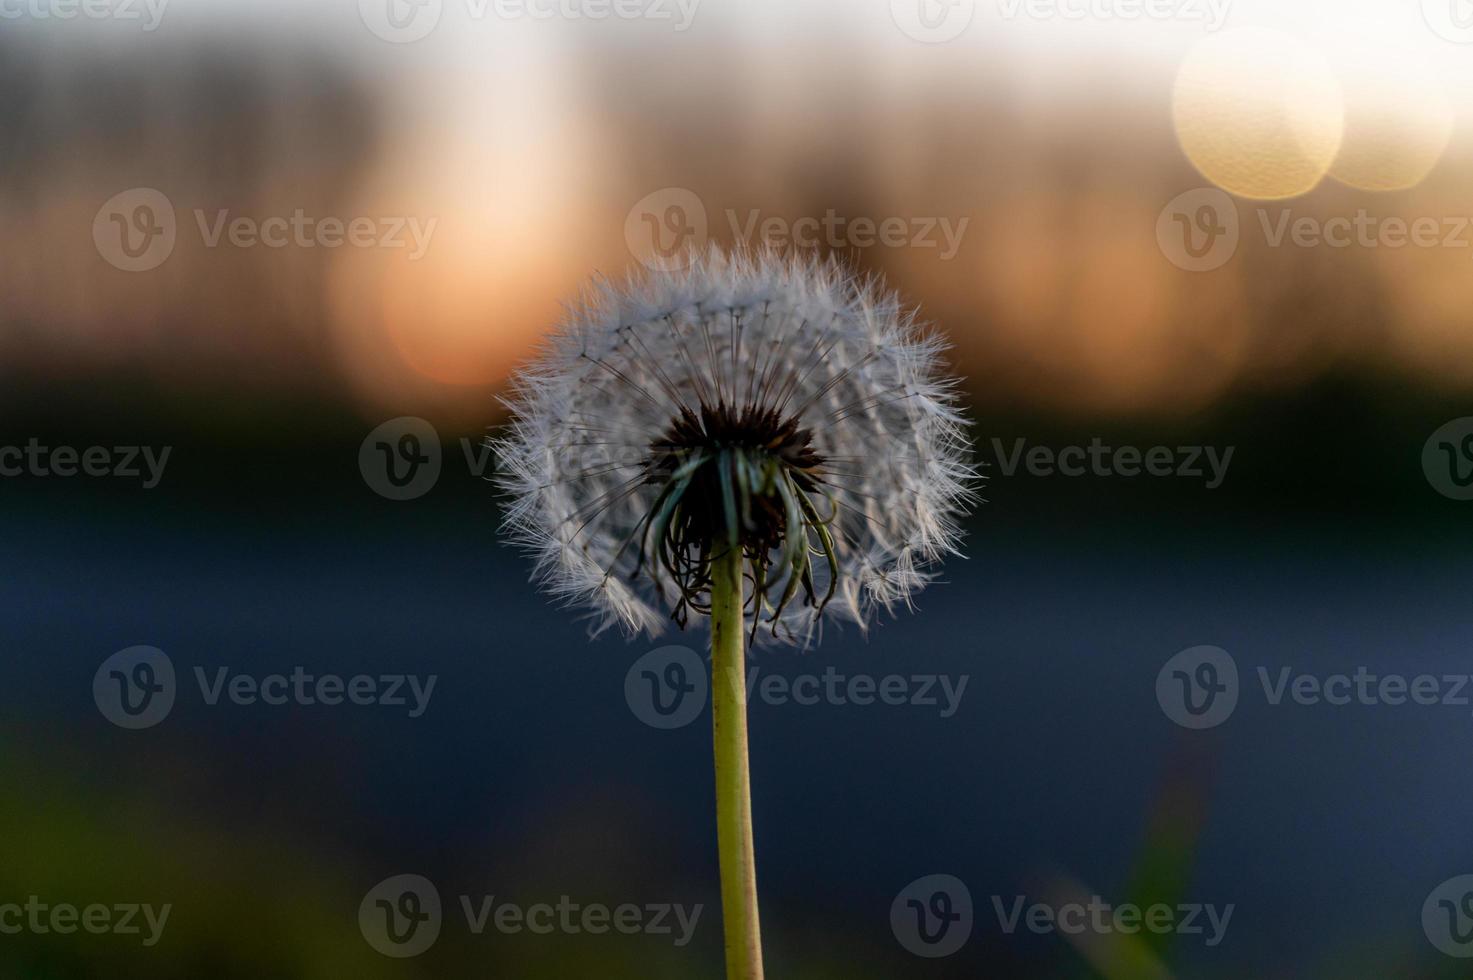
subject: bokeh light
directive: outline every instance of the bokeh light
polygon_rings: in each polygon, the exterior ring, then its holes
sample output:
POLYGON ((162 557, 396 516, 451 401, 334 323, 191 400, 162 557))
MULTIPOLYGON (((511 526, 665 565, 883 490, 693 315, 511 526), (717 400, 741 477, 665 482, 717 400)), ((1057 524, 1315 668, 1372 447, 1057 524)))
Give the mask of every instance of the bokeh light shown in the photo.
POLYGON ((1325 56, 1288 34, 1261 28, 1245 28, 1203 38, 1183 61, 1176 82, 1173 104, 1174 125, 1183 149, 1199 172, 1223 189, 1244 197, 1267 200, 1294 197, 1314 188, 1329 170, 1339 148, 1343 132, 1344 108, 1340 86, 1325 56))
POLYGON ((1370 191, 1389 191, 1410 188, 1421 182, 1439 161, 1452 135, 1455 116, 1450 100, 1441 83, 1407 51, 1362 40, 1345 46, 1334 59, 1345 97, 1345 123, 1343 140, 1329 172, 1332 177, 1350 186, 1370 191))

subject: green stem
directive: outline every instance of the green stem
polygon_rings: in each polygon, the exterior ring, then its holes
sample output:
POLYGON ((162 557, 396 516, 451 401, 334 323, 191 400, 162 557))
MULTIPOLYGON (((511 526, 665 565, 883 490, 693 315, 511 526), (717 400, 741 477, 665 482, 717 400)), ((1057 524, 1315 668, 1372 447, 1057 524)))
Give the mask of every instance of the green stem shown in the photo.
POLYGON ((755 867, 748 750, 744 645, 742 554, 737 547, 713 559, 711 596, 712 706, 719 862, 725 937, 726 980, 762 980, 763 974, 755 867))

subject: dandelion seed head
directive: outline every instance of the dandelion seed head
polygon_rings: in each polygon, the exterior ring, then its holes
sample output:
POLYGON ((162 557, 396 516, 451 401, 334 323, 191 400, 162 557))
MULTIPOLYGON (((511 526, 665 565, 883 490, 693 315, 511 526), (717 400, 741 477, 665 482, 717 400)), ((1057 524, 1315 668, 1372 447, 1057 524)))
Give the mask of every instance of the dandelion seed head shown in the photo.
POLYGON ((868 626, 878 610, 905 605, 934 577, 937 561, 956 550, 975 477, 953 379, 942 375, 944 344, 874 278, 855 277, 833 260, 713 249, 693 256, 688 268, 615 283, 597 280, 513 385, 509 430, 496 441, 497 483, 507 497, 504 534, 533 554, 534 576, 552 596, 592 611, 594 633, 614 626, 651 635, 709 611, 710 558, 731 547, 743 553, 752 628, 785 642, 809 643, 827 618, 868 626))

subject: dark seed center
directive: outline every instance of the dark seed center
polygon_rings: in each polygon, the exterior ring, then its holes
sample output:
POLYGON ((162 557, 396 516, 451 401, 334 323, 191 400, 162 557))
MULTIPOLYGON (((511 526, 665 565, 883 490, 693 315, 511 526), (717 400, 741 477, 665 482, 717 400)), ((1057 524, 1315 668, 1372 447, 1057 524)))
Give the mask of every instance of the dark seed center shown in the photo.
POLYGON ((687 607, 708 612, 709 558, 735 546, 742 554, 754 587, 750 601, 754 630, 764 608, 770 609, 774 627, 788 598, 801 588, 805 603, 820 608, 828 599, 817 597, 809 550, 814 541, 830 565, 830 596, 836 572, 832 541, 815 499, 825 499, 821 469, 823 459, 812 446, 812 433, 794 417, 751 404, 739 408, 701 403, 698 411, 686 408, 651 445, 645 465, 645 482, 662 488, 641 532, 641 554, 635 575, 649 556, 657 583, 662 571, 670 576, 680 594, 673 617, 684 626, 687 607), (781 586, 782 595, 769 602, 768 589, 781 586))
POLYGON ((652 443, 651 449, 654 460, 686 452, 702 450, 714 452, 724 448, 761 452, 779 460, 785 465, 800 469, 814 469, 822 461, 811 445, 811 432, 801 427, 797 416, 782 417, 773 409, 749 405, 738 410, 721 403, 713 408, 702 401, 698 413, 684 407, 662 436, 652 443))

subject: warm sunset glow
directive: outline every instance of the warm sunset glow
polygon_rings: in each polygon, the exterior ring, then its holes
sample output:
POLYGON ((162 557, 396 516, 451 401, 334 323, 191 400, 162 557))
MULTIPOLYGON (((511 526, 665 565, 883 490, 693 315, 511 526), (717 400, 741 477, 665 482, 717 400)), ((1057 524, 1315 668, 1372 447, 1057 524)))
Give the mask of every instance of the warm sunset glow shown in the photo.
POLYGON ((419 263, 395 262, 385 270, 382 310, 385 330, 405 363, 428 379, 451 384, 488 384, 501 381, 558 313, 557 302, 550 300, 558 285, 539 258, 503 244, 462 245, 449 254, 419 263))

